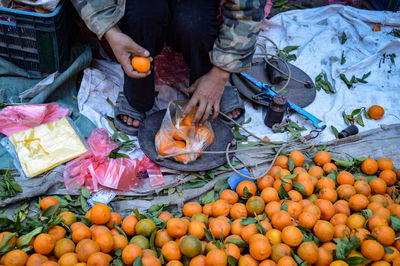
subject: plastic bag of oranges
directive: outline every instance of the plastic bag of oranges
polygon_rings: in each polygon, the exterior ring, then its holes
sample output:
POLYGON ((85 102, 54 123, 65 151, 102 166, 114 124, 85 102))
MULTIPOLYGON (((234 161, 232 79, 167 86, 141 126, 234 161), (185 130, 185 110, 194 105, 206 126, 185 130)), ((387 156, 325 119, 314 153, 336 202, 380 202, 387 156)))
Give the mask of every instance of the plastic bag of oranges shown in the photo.
MULTIPOLYGON (((208 121, 204 125, 192 124, 192 119, 196 111, 195 109, 185 117, 182 117, 183 110, 188 101, 179 100, 170 102, 163 120, 159 131, 156 135, 155 142, 156 148, 159 154, 163 156, 186 152, 194 152, 203 151, 214 141, 214 134, 211 125, 208 121)), ((179 162, 185 164, 195 161, 202 154, 185 154, 172 157, 179 162)))

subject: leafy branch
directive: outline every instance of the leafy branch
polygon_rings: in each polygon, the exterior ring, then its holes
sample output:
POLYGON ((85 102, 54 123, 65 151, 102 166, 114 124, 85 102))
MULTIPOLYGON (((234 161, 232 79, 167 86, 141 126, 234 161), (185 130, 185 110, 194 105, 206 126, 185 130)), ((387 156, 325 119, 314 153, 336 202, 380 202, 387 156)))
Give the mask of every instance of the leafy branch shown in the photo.
POLYGON ((362 108, 358 108, 352 111, 351 114, 346 114, 346 112, 344 111, 342 112, 342 116, 346 125, 352 125, 356 123, 364 127, 365 125, 362 116, 363 113, 366 119, 371 119, 365 107, 360 107, 362 108))
POLYGON ((300 46, 287 46, 281 50, 278 51, 278 57, 282 59, 284 61, 296 61, 297 57, 295 54, 291 54, 289 53, 297 49, 300 46))
POLYGON ((339 75, 342 80, 346 85, 349 89, 355 84, 358 83, 369 83, 365 80, 370 76, 371 72, 371 71, 362 76, 362 78, 358 78, 353 75, 350 80, 342 73, 339 75))
POLYGON ((6 198, 15 196, 18 192, 23 192, 22 188, 21 187, 15 180, 11 173, 8 169, 1 169, 0 172, 0 199, 2 200, 6 198))
POLYGON ((327 73, 323 71, 315 78, 315 85, 317 90, 319 91, 322 89, 328 94, 334 94, 335 92, 335 90, 332 85, 329 81, 327 75, 327 73))

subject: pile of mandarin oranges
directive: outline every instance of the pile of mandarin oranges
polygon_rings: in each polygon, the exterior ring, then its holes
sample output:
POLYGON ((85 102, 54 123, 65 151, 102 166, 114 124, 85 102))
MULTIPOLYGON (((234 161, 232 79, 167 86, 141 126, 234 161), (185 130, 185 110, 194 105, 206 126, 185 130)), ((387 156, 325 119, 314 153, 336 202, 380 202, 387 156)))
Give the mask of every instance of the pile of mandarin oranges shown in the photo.
MULTIPOLYGON (((21 236, 16 235, 9 240, 10 248, 0 259, 0 265, 10 266, 25 265, 61 266, 128 265, 233 265, 248 266, 330 265, 334 266, 355 265, 400 265, 400 211, 398 186, 400 171, 395 170, 393 162, 386 158, 375 159, 369 158, 359 162, 357 166, 351 168, 343 168, 333 161, 328 151, 318 151, 311 164, 305 165, 303 152, 293 151, 287 155, 279 155, 267 175, 255 181, 242 180, 234 190, 224 189, 214 202, 202 205, 197 202, 188 202, 183 207, 183 216, 174 216, 166 211, 155 217, 130 215, 123 218, 104 204, 96 204, 86 214, 86 223, 79 221, 73 212, 61 212, 62 222, 35 236, 28 245, 32 247, 28 252, 21 249, 21 236)), ((42 210, 58 203, 55 198, 47 197, 40 202, 42 210)), ((1 232, 0 244, 4 236, 12 232, 1 232)))

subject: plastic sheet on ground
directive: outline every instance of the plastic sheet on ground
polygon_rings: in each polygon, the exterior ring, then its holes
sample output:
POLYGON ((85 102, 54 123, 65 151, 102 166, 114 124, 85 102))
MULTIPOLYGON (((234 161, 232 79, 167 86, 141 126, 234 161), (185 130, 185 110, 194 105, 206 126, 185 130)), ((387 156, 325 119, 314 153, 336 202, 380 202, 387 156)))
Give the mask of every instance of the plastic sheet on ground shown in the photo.
MULTIPOLYGON (((342 114, 343 110, 349 115, 354 109, 379 104, 386 110, 384 117, 378 121, 364 119, 365 127, 358 126, 361 132, 375 128, 382 124, 399 123, 400 105, 398 105, 400 98, 398 83, 400 79, 400 39, 390 34, 393 28, 400 27, 400 14, 386 11, 373 11, 357 9, 352 7, 339 5, 332 5, 311 9, 290 11, 278 14, 264 23, 264 29, 261 34, 271 39, 282 49, 287 46, 300 46, 293 53, 297 55, 297 60, 290 62, 303 70, 314 80, 322 71, 326 72, 329 80, 336 90, 336 94, 327 94, 322 90, 318 92, 313 103, 304 109, 324 121, 329 126, 319 135, 318 141, 327 141, 336 138, 329 127, 333 124, 339 131, 346 127, 342 114), (371 71, 366 84, 358 83, 353 88, 349 89, 339 76, 342 72, 349 80, 353 75, 360 77, 371 71), (341 45, 341 40, 343 32, 347 35, 347 41, 341 45), (371 29, 376 25, 381 25, 381 31, 375 32, 371 29), (393 64, 389 57, 390 53, 397 55, 393 64), (343 52, 346 62, 341 66, 341 58, 343 52)), ((287 140, 288 136, 284 134, 275 134, 263 124, 263 112, 254 109, 251 104, 246 104, 246 118, 252 117, 252 122, 245 127, 262 137, 268 135, 272 141, 287 140)), ((305 125, 308 129, 312 129, 311 123, 304 121, 299 115, 290 115, 291 119, 305 125)), ((263 37, 258 40, 264 42, 263 37)))

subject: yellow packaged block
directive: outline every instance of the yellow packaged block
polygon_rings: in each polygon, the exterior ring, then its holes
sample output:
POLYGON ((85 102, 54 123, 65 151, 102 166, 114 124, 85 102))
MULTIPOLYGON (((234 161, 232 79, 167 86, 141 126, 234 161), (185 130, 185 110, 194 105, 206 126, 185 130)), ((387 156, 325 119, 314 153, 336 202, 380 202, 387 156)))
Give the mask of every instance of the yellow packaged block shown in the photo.
POLYGON ((33 177, 45 172, 55 167, 56 166, 80 156, 87 152, 87 149, 71 125, 65 117, 64 117, 54 122, 46 124, 44 124, 34 128, 15 133, 9 136, 10 141, 14 147, 20 163, 24 172, 27 177, 33 177))

